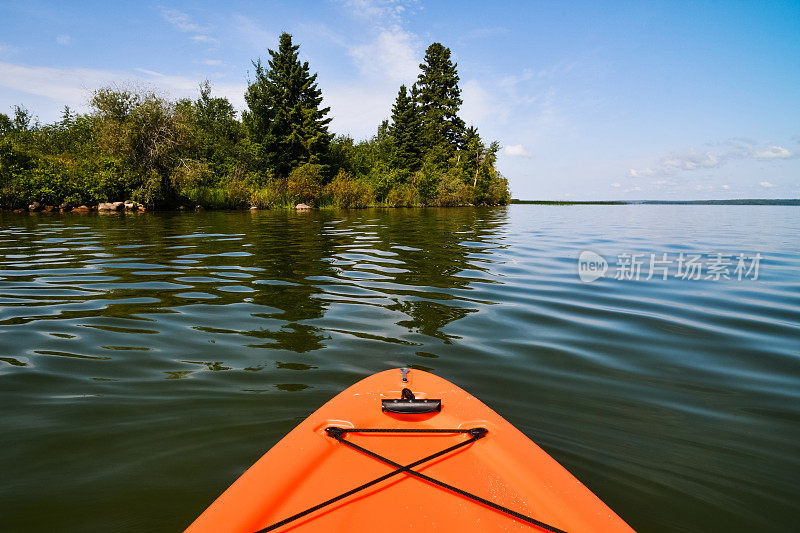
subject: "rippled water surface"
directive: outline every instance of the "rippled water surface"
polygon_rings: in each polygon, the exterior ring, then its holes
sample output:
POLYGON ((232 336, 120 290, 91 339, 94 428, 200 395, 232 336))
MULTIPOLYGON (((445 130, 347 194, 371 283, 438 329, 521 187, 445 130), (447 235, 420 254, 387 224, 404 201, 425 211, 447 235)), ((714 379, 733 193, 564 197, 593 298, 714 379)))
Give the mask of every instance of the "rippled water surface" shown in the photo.
POLYGON ((408 364, 435 372, 474 393, 550 452, 634 527, 642 531, 786 531, 795 529, 800 511, 800 208, 769 206, 516 206, 495 209, 401 210, 113 215, 0 215, 0 513, 3 531, 180 531, 257 458, 302 419, 342 389, 372 372, 408 364), (604 279, 584 284, 577 277, 577 258, 582 250, 593 250, 614 263, 622 253, 763 254, 758 280, 604 279))

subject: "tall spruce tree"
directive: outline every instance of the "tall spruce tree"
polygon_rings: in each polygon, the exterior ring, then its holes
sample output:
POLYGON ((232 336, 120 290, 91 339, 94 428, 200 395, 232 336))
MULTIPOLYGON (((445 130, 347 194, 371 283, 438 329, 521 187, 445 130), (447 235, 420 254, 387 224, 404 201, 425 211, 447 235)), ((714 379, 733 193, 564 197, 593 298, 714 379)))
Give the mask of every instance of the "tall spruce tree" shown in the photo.
POLYGON ((329 107, 321 108, 322 94, 316 83, 317 74, 310 74, 308 62, 301 63, 298 57, 299 45, 293 45, 291 35, 285 32, 281 35, 278 51, 268 50, 271 58, 268 62, 268 69, 264 68, 260 60, 253 63, 256 70, 256 79, 249 85, 245 97, 249 109, 243 113, 243 119, 252 140, 261 146, 261 158, 265 167, 284 177, 301 164, 318 162, 327 149, 330 141, 327 125, 332 119, 324 116, 330 111, 329 107))
POLYGON ((414 170, 419 169, 421 156, 420 135, 420 119, 417 105, 415 100, 417 88, 413 87, 410 96, 405 85, 401 85, 395 102, 392 109, 391 123, 389 130, 393 145, 392 156, 392 163, 400 168, 414 170))
POLYGON ((442 146, 447 148, 448 153, 461 147, 465 124, 458 114, 461 102, 457 65, 450 60, 451 51, 439 43, 433 43, 427 48, 417 83, 419 94, 418 98, 422 124, 422 134, 429 147, 442 146))

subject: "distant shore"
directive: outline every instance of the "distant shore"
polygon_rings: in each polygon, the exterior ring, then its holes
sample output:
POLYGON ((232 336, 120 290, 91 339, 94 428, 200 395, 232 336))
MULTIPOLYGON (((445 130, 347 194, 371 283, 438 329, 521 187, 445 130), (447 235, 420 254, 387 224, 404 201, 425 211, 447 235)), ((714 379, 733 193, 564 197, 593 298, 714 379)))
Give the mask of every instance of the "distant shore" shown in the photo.
POLYGON ((563 201, 541 200, 528 200, 512 199, 510 204, 551 205, 658 205, 788 205, 795 206, 800 205, 800 199, 741 199, 719 200, 648 200, 628 201, 620 200, 598 201, 563 201))

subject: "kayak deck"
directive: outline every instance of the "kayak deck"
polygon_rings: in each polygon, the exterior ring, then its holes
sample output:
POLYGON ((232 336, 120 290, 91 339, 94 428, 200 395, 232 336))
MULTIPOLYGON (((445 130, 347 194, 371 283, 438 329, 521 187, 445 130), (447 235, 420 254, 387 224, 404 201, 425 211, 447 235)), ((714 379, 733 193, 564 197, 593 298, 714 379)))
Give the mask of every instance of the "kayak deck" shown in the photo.
POLYGON ((348 388, 302 422, 252 466, 186 530, 192 533, 216 531, 256 532, 381 477, 385 479, 278 527, 275 531, 495 531, 547 531, 534 523, 538 521, 562 531, 632 531, 614 512, 538 446, 477 399, 447 381, 426 372, 411 370, 405 383, 398 368, 375 374, 348 388), (413 414, 401 414, 381 411, 382 400, 402 398, 404 387, 412 391, 416 400, 441 399, 441 411, 413 414), (533 524, 447 488, 452 487, 535 520, 533 524), (331 428, 398 430, 459 430, 463 432, 416 433, 339 431, 331 428), (397 469, 454 446, 453 450, 412 467, 418 475, 397 469))

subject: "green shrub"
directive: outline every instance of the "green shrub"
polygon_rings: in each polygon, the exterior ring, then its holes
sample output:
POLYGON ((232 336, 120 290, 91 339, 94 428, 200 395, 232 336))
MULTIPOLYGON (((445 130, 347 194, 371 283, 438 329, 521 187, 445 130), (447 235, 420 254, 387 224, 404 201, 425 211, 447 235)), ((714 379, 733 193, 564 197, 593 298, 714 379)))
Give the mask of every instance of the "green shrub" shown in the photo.
POLYGON ((387 195, 385 202, 388 207, 411 207, 419 204, 418 195, 414 186, 410 183, 403 183, 392 188, 387 195))
POLYGON ((372 204, 374 200, 374 193, 371 187, 360 180, 356 180, 341 169, 332 182, 326 187, 326 191, 332 198, 333 204, 341 208, 365 208, 372 204))
POLYGON ((318 202, 323 191, 321 169, 321 165, 309 163, 307 163, 291 171, 288 180, 288 192, 290 197, 299 202, 313 205, 318 202))
POLYGON ((286 204, 286 191, 281 182, 274 180, 270 180, 261 187, 256 188, 251 191, 250 198, 250 204, 260 208, 274 208, 286 204))
POLYGON ((485 202, 489 205, 507 205, 510 201, 510 193, 507 179, 498 173, 489 181, 486 191, 485 202))
POLYGON ((432 165, 424 165, 422 169, 413 175, 413 182, 416 186, 419 202, 424 205, 428 205, 432 204, 436 196, 439 184, 442 174, 439 169, 432 165))
POLYGON ((461 171, 457 168, 452 168, 440 179, 437 189, 436 195, 433 200, 432 204, 438 206, 446 207, 453 206, 462 206, 472 202, 472 194, 471 187, 465 183, 461 171))

